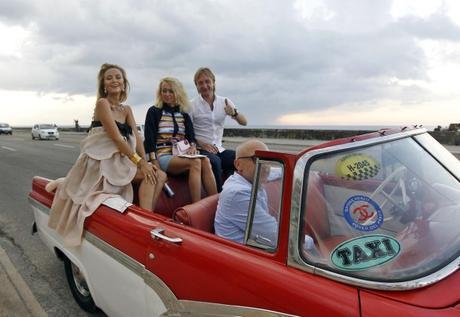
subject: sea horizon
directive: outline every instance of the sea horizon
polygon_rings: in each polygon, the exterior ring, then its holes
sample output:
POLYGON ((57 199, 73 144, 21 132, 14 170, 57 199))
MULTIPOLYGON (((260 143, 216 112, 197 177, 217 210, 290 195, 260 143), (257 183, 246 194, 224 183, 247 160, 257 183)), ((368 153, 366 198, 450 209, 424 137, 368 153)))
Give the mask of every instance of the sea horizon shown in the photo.
MULTIPOLYGON (((315 130, 343 130, 376 131, 386 128, 402 128, 408 125, 385 125, 380 125, 250 125, 246 126, 230 125, 225 125, 225 128, 234 129, 236 128, 241 129, 286 129, 315 130)), ((417 125, 417 127, 421 127, 426 129, 429 131, 433 131, 436 125, 417 125)), ((415 125, 410 125, 407 127, 412 127, 415 125)))
MULTIPOLYGON (((268 129, 305 130, 344 130, 348 131, 352 130, 361 131, 377 131, 384 128, 401 128, 405 126, 405 125, 340 125, 255 125, 241 126, 234 124, 226 124, 224 128, 233 129, 268 129)), ((418 125, 418 126, 426 129, 429 131, 433 131, 436 125, 418 125)), ((24 129, 33 127, 31 125, 14 125, 13 128, 24 129)), ((57 124, 58 128, 70 129, 76 127, 73 125, 63 125, 57 124)), ((89 127, 89 125, 83 124, 79 126, 81 129, 85 129, 89 127)), ((413 125, 408 126, 412 127, 413 125)))

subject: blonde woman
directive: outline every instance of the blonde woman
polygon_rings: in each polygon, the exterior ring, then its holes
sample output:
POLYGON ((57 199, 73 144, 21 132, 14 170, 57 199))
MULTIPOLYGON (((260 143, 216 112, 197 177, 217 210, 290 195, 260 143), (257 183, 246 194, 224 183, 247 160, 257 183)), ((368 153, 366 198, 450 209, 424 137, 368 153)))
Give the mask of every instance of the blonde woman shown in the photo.
POLYGON ((198 154, 192 122, 188 114, 189 106, 188 98, 182 84, 176 78, 166 77, 161 80, 157 89, 155 105, 149 108, 146 118, 145 125, 145 149, 153 163, 169 174, 176 175, 188 172, 188 184, 192 202, 195 202, 201 199, 201 185, 203 185, 208 196, 217 193, 216 184, 210 164, 209 159, 205 157, 197 158, 186 158, 173 155, 172 149, 175 143, 186 140, 190 146, 187 151, 187 154, 198 154))
POLYGON ((166 178, 166 174, 145 160, 145 151, 139 135, 131 108, 123 103, 127 98, 129 83, 124 69, 117 65, 111 64, 102 64, 98 76, 98 84, 97 99, 90 131, 85 139, 80 144, 81 154, 65 178, 50 183, 46 190, 57 189, 51 209, 49 221, 49 226, 63 236, 65 245, 76 246, 80 244, 84 227, 84 220, 93 213, 98 206, 108 198, 119 196, 132 203, 133 197, 132 181, 140 183, 139 190, 139 203, 142 208, 152 211, 166 178))

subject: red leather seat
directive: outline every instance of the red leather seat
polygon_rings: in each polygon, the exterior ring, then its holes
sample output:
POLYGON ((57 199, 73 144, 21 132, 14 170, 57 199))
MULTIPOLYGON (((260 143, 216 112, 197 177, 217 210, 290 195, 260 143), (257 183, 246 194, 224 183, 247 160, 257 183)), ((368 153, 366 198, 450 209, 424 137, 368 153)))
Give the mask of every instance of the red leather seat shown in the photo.
POLYGON ((153 212, 164 215, 167 217, 171 218, 173 214, 174 210, 181 206, 183 206, 191 203, 191 198, 188 187, 188 179, 187 175, 183 175, 177 176, 168 175, 168 184, 175 194, 173 197, 169 197, 163 190, 161 193, 153 212))
POLYGON ((310 173, 308 179, 307 194, 305 202, 306 207, 304 218, 306 222, 306 233, 311 236, 316 240, 326 238, 330 236, 330 225, 324 195, 324 183, 321 176, 317 173, 310 173))
MULTIPOLYGON (((188 178, 187 174, 177 176, 169 175, 167 182, 175 194, 173 197, 169 197, 162 189, 155 208, 153 208, 154 212, 165 216, 172 219, 173 211, 179 207, 192 203, 190 193, 188 187, 188 178)), ((138 195, 137 195, 139 184, 133 184, 133 188, 135 192, 134 197, 134 204, 138 204, 138 195)), ((202 197, 204 197, 205 193, 202 189, 202 197)))
POLYGON ((265 188, 267 195, 268 199, 267 204, 269 214, 270 214, 277 219, 279 218, 279 214, 281 205, 281 201, 282 197, 281 198, 282 186, 282 180, 280 179, 276 179, 278 180, 268 182, 265 184, 265 188))
POLYGON ((197 202, 180 207, 175 210, 173 214, 173 218, 176 222, 181 223, 188 226, 211 233, 214 233, 214 221, 217 205, 219 194, 214 194, 216 195, 209 196, 197 202))

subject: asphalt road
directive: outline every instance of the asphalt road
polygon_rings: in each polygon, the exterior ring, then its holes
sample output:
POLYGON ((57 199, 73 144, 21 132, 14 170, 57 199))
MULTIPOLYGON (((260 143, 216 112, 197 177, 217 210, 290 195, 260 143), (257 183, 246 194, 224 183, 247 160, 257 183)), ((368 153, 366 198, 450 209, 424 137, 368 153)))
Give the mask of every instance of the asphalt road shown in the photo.
POLYGON ((37 141, 32 141, 30 133, 16 133, 12 136, 0 135, 0 245, 6 252, 16 269, 25 281, 44 310, 51 316, 103 316, 103 314, 96 315, 86 314, 74 301, 67 284, 65 276, 63 263, 52 254, 41 241, 38 235, 31 236, 31 227, 33 220, 33 214, 27 199, 28 194, 31 189, 31 181, 33 176, 38 175, 53 179, 65 175, 79 154, 79 145, 82 135, 61 134, 61 140, 37 141))

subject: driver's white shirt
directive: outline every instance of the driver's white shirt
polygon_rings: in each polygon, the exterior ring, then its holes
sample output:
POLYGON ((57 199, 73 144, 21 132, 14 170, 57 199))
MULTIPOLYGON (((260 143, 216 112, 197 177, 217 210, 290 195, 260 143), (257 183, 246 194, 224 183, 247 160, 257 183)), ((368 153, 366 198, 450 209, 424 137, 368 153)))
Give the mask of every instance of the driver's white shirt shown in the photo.
MULTIPOLYGON (((190 117, 193 123, 195 137, 198 141, 214 145, 218 148, 220 153, 226 149, 222 146, 222 142, 225 120, 227 115, 225 111, 225 101, 226 97, 216 95, 213 104, 214 109, 212 111, 209 104, 203 99, 201 95, 199 95, 191 100, 191 106, 190 117)), ((226 98, 228 102, 233 108, 234 106, 230 99, 226 98)))
MULTIPOLYGON (((220 194, 217 207, 214 226, 217 235, 239 243, 243 243, 245 233, 252 188, 252 184, 242 176, 236 172, 227 179, 223 186, 223 190, 220 194)), ((276 246, 278 233, 278 224, 275 218, 269 214, 267 205, 268 201, 267 194, 264 188, 259 188, 252 225, 252 235, 259 234, 273 242, 276 246)))

